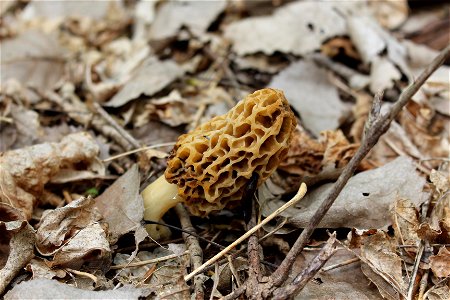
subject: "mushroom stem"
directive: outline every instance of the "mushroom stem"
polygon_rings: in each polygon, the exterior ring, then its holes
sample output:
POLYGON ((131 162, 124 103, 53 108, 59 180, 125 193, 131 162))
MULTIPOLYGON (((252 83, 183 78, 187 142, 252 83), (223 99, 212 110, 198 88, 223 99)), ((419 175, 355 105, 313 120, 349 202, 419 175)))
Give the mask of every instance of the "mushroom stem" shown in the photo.
MULTIPOLYGON (((164 214, 178 203, 182 202, 183 200, 178 194, 178 189, 177 185, 168 183, 163 175, 144 189, 141 194, 144 201, 144 219, 150 221, 155 221, 159 222, 164 214)), ((148 224, 146 227, 148 234, 154 239, 159 239, 169 232, 167 228, 156 224, 148 224)))

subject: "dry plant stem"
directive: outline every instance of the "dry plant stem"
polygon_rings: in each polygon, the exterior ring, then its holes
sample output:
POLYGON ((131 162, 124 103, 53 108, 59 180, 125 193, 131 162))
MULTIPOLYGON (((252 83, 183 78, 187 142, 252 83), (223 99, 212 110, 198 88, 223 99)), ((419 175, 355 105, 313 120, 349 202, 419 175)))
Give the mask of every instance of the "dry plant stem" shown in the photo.
MULTIPOLYGON (((251 235, 248 241, 248 246, 247 250, 249 267, 248 275, 247 290, 246 290, 248 298, 252 299, 254 295, 260 295, 260 293, 253 293, 260 287, 261 276, 261 253, 258 238, 256 231, 253 235, 251 235)), ((253 205, 252 212, 252 216, 248 224, 248 228, 255 227, 257 222, 256 211, 256 202, 251 199, 253 205)))
MULTIPOLYGON (((419 247, 417 251, 413 267, 412 273, 408 287, 407 296, 407 300, 412 300, 414 295, 413 294, 415 289, 415 285, 414 284, 416 281, 416 277, 418 273, 419 265, 426 247, 425 242, 424 240, 420 240, 419 247)), ((428 200, 422 207, 421 217, 421 221, 422 223, 426 221, 428 215, 428 211, 431 205, 432 199, 433 198, 431 194, 430 194, 428 198, 428 200)), ((429 248, 429 244, 428 247, 426 248, 429 248)))
MULTIPOLYGON (((191 267, 194 269, 200 267, 203 261, 203 252, 198 240, 195 236, 189 234, 183 233, 183 237, 185 241, 186 246, 189 252, 190 258, 191 267)), ((181 227, 185 230, 189 232, 196 233, 194 228, 191 222, 189 215, 187 211, 181 203, 180 203, 175 206, 175 211, 180 221, 181 227)), ((194 276, 194 291, 195 299, 198 300, 204 299, 205 294, 203 287, 203 281, 201 276, 194 276)))
POLYGON ((98 281, 98 278, 94 275, 89 273, 76 270, 68 268, 65 268, 66 271, 74 274, 77 275, 91 279, 96 285, 98 281))
POLYGON ((274 218, 290 207, 294 205, 303 198, 307 191, 306 184, 302 183, 296 195, 288 202, 279 208, 260 223, 256 226, 251 229, 250 230, 224 249, 209 260, 203 264, 203 265, 184 277, 185 281, 187 281, 197 274, 203 271, 206 267, 220 259, 220 258, 226 254, 243 241, 249 237, 263 226, 269 222, 274 218))
MULTIPOLYGON (((170 255, 154 259, 137 262, 133 263, 124 264, 112 266, 111 265, 110 269, 118 269, 127 268, 138 267, 150 264, 157 263, 171 259, 172 259, 176 258, 180 256, 179 254, 172 254, 170 255)), ((186 251, 181 255, 185 255, 188 254, 188 251, 186 251)))
MULTIPOLYGON (((407 87, 400 95, 398 101, 394 103, 387 114, 380 115, 377 107, 366 123, 366 129, 360 146, 357 151, 343 171, 330 192, 311 219, 308 225, 303 231, 277 270, 271 276, 271 281, 275 287, 281 286, 286 279, 291 266, 298 255, 306 245, 313 232, 336 199, 339 194, 355 171, 362 160, 377 142, 381 135, 387 131, 392 121, 400 112, 410 99, 419 89, 424 84, 427 79, 450 55, 450 45, 445 48, 419 76, 414 83, 407 87)), ((375 98, 375 107, 377 102, 377 95, 375 98)))
POLYGON ((109 125, 113 127, 116 131, 122 135, 124 139, 125 139, 135 148, 140 148, 141 146, 137 140, 133 137, 121 126, 102 108, 97 102, 94 102, 93 105, 96 110, 96 112, 102 116, 109 125))
POLYGON ((336 237, 336 233, 333 233, 327 241, 327 242, 320 252, 317 255, 310 263, 306 269, 296 276, 292 283, 289 284, 282 288, 277 289, 274 293, 272 299, 276 299, 278 300, 285 299, 289 299, 294 296, 305 287, 305 286, 309 281, 322 267, 334 253, 336 237))
POLYGON ((325 268, 322 268, 321 272, 326 272, 337 268, 351 264, 357 262, 358 262, 361 260, 357 257, 351 259, 343 261, 340 263, 329 266, 325 268))

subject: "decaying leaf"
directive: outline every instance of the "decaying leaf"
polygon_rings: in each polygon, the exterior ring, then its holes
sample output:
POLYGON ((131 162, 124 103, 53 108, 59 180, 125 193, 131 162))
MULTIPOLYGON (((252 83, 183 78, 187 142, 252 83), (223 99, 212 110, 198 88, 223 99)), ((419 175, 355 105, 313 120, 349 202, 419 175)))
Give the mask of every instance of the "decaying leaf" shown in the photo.
POLYGON ((7 222, 0 221, 0 281, 0 295, 3 294, 9 283, 17 276, 20 271, 34 256, 34 252, 35 234, 33 228, 25 221, 20 220, 7 222))
MULTIPOLYGON (((354 227, 363 229, 380 228, 390 225, 391 221, 387 217, 392 206, 398 197, 408 198, 415 206, 419 206, 426 198, 426 194, 422 191, 426 180, 415 171, 415 166, 412 160, 406 157, 400 157, 382 167, 357 174, 351 178, 319 225, 322 228, 337 228, 341 227, 350 228, 354 227)), ((309 192, 296 206, 285 211, 281 215, 289 218, 289 223, 299 227, 306 227, 314 213, 329 193, 333 184, 329 183, 321 186, 309 192)), ((266 216, 286 202, 279 200, 267 201, 262 205, 263 213, 266 216)))
POLYGON ((143 217, 144 211, 143 201, 139 191, 139 174, 136 164, 134 166, 112 184, 108 189, 95 199, 95 205, 103 216, 104 221, 108 222, 109 238, 111 244, 115 244, 115 243, 119 237, 131 231, 135 231, 142 226, 140 223, 143 217))
POLYGON ((450 276, 450 251, 445 248, 447 247, 442 246, 439 251, 437 255, 434 255, 430 256, 430 266, 434 274, 438 277, 446 277, 450 276))
POLYGON ((186 26, 192 33, 198 36, 205 32, 210 25, 226 7, 226 1, 222 0, 218 0, 214 1, 190 1, 186 2, 180 1, 172 1, 163 3, 157 13, 150 30, 150 36, 152 40, 159 40, 174 37, 178 32, 182 26, 186 26), (167 22, 169 20, 172 22, 167 22))
POLYGON ((420 225, 417 231, 419 236, 423 239, 431 242, 435 242, 439 243, 446 244, 450 243, 450 193, 440 196, 432 211, 428 222, 425 222, 420 225))
POLYGON ((105 272, 108 270, 111 263, 111 250, 107 238, 107 234, 102 226, 98 223, 90 223, 89 225, 76 231, 76 234, 67 239, 66 243, 54 253, 53 260, 49 263, 52 267, 56 266, 67 267, 77 270, 83 266, 84 269, 101 270, 105 272))
MULTIPOLYGON (((291 106, 300 114, 305 126, 318 136, 322 130, 332 130, 338 128, 349 114, 349 107, 342 102, 339 96, 337 88, 327 79, 327 72, 323 69, 316 66, 316 64, 310 61, 299 61, 292 64, 274 77, 268 86, 272 88, 282 89, 291 106)), ((313 4, 310 2, 299 2, 305 4, 313 4)))
MULTIPOLYGON (((379 275, 394 288, 399 295, 405 296, 406 286, 402 274, 402 261, 396 252, 396 242, 383 232, 377 232, 376 234, 369 236, 364 239, 364 243, 361 249, 361 255, 367 260, 368 264, 372 271, 379 275)), ((384 294, 380 289, 380 293, 384 294)))
POLYGON ((438 192, 443 193, 449 190, 450 186, 450 182, 448 177, 446 177, 444 172, 435 170, 433 169, 431 172, 430 176, 430 180, 436 188, 438 192))
MULTIPOLYGON (((147 264, 137 267, 119 269, 116 276, 122 283, 127 284, 131 283, 135 285, 137 284, 150 289, 153 295, 160 298, 169 297, 172 299, 184 299, 189 298, 189 289, 183 278, 186 273, 186 269, 190 262, 185 251, 183 255, 158 262, 151 265, 147 264)), ((132 259, 131 263, 157 259, 173 254, 173 252, 163 248, 156 248, 153 252, 141 251, 133 258, 129 255, 123 254, 117 254, 114 259, 114 264, 125 265, 130 264, 130 258, 132 259)))
POLYGON ((377 1, 369 1, 368 4, 371 8, 376 18, 381 25, 386 28, 393 29, 397 28, 404 22, 405 22, 408 16, 408 2, 405 0, 396 1, 382 0, 377 1))
POLYGON ((0 201, 22 210, 26 217, 30 219, 35 205, 39 203, 41 197, 46 193, 45 186, 53 177, 58 176, 67 169, 75 169, 77 165, 83 163, 88 166, 95 158, 99 150, 98 146, 91 136, 84 132, 64 136, 60 143, 50 143, 40 144, 3 153, 0 157, 0 201))
POLYGON ((182 75, 183 75, 183 70, 174 62, 169 60, 165 61, 161 61, 152 57, 143 62, 142 64, 131 79, 123 86, 121 90, 106 103, 107 106, 116 107, 122 106, 130 101, 135 99, 142 95, 151 96, 164 88, 173 81, 182 75))
POLYGON ((398 198, 395 202, 392 213, 393 225, 395 232, 395 236, 397 240, 400 245, 410 245, 414 246, 418 245, 419 239, 416 231, 419 225, 418 213, 414 204, 408 199, 398 198))
POLYGON ((303 176, 318 175, 323 169, 329 169, 342 168, 347 164, 358 148, 359 144, 351 144, 340 130, 332 131, 330 130, 321 132, 319 139, 312 139, 309 135, 304 132, 297 130, 293 134, 290 148, 287 157, 280 164, 279 169, 296 175, 303 176))
POLYGON ((39 258, 33 258, 26 267, 28 271, 32 273, 32 279, 36 279, 40 278, 51 279, 56 278, 54 277, 62 278, 66 276, 66 272, 64 270, 50 267, 50 263, 47 260, 39 258))
POLYGON ((277 51, 299 55, 303 55, 314 51, 320 49, 322 42, 332 37, 345 34, 346 30, 346 23, 344 18, 335 10, 333 2, 303 2, 299 1, 283 6, 275 11, 271 16, 254 17, 231 23, 225 30, 225 37, 229 38, 233 43, 233 49, 237 54, 242 55, 250 54, 260 52, 270 55, 277 51))
POLYGON ((94 207, 94 200, 90 197, 82 197, 61 208, 45 212, 38 226, 36 237, 37 238, 36 247, 40 254, 47 256, 53 255, 59 251, 61 247, 68 243, 72 239, 79 234, 79 231, 98 221, 101 217, 94 207))
POLYGON ((24 33, 13 39, 2 41, 1 78, 1 83, 6 82, 7 79, 13 78, 30 86, 43 90, 52 89, 57 82, 63 77, 65 62, 64 51, 54 36, 45 34, 40 31, 31 30, 24 33))
POLYGON ((43 279, 37 279, 35 280, 26 281, 17 285, 5 295, 5 300, 22 299, 100 299, 135 299, 137 300, 148 295, 148 290, 133 287, 129 285, 112 290, 102 291, 87 291, 65 284, 59 282, 55 280, 43 279))

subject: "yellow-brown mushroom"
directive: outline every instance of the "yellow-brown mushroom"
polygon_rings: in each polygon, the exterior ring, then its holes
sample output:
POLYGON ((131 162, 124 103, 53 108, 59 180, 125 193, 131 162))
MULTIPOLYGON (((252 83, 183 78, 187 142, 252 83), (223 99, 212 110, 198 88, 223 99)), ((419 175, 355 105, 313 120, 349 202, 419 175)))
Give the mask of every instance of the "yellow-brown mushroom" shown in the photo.
MULTIPOLYGON (((244 188, 254 172, 258 173, 258 186, 272 174, 288 152, 291 135, 297 123, 294 115, 282 91, 266 88, 255 92, 247 96, 226 114, 214 118, 186 134, 180 136, 170 155, 165 173, 142 192, 145 210, 144 220, 159 221, 166 211, 180 202, 184 202, 191 213, 198 216, 205 216, 212 212, 237 206, 242 197, 244 188)), ((159 238, 158 230, 162 229, 157 225, 147 225, 147 230, 153 238, 159 238)))

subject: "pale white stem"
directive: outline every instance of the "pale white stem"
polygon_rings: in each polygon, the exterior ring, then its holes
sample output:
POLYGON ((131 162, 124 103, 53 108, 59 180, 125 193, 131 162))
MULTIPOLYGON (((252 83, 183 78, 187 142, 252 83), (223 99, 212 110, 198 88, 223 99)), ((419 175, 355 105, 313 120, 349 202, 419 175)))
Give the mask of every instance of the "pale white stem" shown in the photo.
MULTIPOLYGON (((178 188, 176 184, 171 184, 167 182, 164 176, 162 176, 144 189, 141 194, 144 201, 144 220, 160 222, 161 219, 166 212, 177 204, 184 200, 178 195, 178 188)), ((159 239, 162 231, 167 232, 167 228, 153 224, 148 224, 146 227, 147 231, 152 238, 159 239)))

